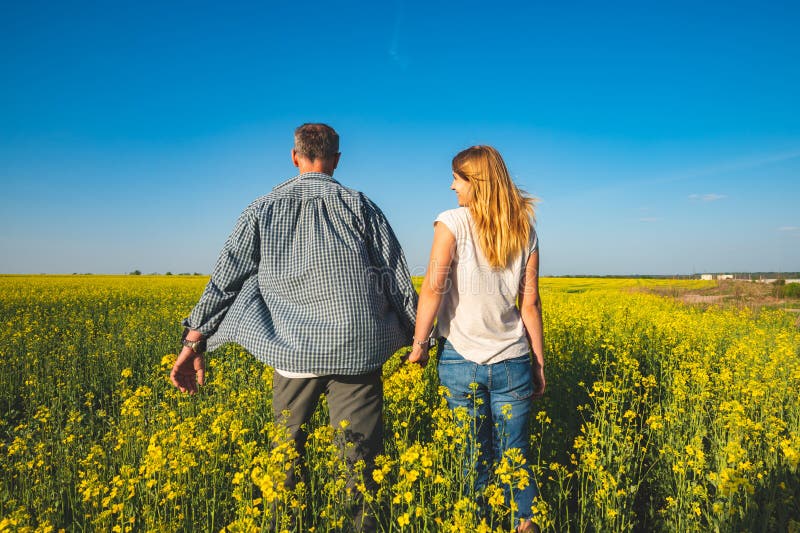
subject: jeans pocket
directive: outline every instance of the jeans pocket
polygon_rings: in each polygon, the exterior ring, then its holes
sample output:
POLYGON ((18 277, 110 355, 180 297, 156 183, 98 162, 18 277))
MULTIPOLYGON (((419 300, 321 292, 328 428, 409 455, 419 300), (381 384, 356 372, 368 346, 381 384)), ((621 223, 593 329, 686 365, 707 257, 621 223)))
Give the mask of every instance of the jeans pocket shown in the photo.
POLYGON ((506 369, 508 390, 504 392, 517 400, 525 400, 531 398, 534 393, 532 362, 528 355, 504 361, 503 363, 506 369))
POLYGON ((453 347, 446 339, 444 343, 439 345, 438 354, 438 360, 439 364, 458 364, 467 362, 453 347))
POLYGON ((448 389, 451 399, 457 402, 474 396, 474 390, 470 385, 475 381, 477 368, 476 364, 465 359, 461 356, 448 344, 446 344, 440 355, 437 367, 440 384, 448 389))

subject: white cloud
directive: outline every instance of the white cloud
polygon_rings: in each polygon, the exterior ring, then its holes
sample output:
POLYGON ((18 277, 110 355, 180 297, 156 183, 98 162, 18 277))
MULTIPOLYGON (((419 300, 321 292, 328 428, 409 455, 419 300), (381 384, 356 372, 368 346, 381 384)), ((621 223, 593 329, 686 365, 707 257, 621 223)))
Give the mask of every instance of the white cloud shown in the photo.
POLYGON ((707 194, 690 194, 689 197, 690 200, 699 200, 705 202, 710 202, 717 201, 722 199, 727 198, 727 195, 712 193, 707 194))
POLYGON ((688 169, 683 173, 668 177, 661 181, 677 181, 717 175, 760 167, 766 165, 791 160, 800 157, 800 149, 796 148, 788 151, 765 154, 759 154, 752 156, 722 162, 702 168, 688 169))
POLYGON ((657 217, 643 217, 638 219, 640 220, 638 221, 645 223, 651 223, 660 221, 661 219, 657 217))
POLYGON ((783 226, 778 228, 778 231, 787 232, 793 232, 800 231, 800 227, 796 226, 783 226))
POLYGON ((404 7, 402 1, 398 0, 396 2, 395 22, 388 53, 392 61, 404 71, 409 65, 409 59, 401 50, 400 38, 404 23, 404 7))
POLYGON ((707 194, 702 197, 703 201, 715 201, 723 199, 727 197, 726 195, 715 194, 713 193, 711 194, 707 194))

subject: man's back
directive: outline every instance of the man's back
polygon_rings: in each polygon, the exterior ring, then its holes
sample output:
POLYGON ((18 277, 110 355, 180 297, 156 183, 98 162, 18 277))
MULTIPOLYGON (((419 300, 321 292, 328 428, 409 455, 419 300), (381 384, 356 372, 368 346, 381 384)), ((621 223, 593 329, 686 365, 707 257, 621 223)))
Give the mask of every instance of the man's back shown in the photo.
POLYGON ((258 199, 245 209, 221 254, 206 291, 187 322, 188 326, 201 331, 205 323, 213 330, 215 317, 222 319, 214 336, 209 339, 210 350, 226 342, 240 343, 263 362, 285 371, 320 374, 361 374, 376 369, 411 337, 416 298, 399 244, 383 214, 365 195, 342 186, 329 175, 309 171, 278 185, 271 193, 258 199))

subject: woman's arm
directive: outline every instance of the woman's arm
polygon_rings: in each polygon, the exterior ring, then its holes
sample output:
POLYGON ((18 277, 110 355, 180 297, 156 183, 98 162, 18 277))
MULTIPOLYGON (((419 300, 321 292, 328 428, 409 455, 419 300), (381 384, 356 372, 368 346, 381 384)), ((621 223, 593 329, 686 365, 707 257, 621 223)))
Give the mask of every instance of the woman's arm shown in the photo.
POLYGON ((538 282, 539 274, 539 257, 538 250, 530 255, 520 286, 520 312, 533 355, 533 366, 536 396, 540 396, 545 392, 546 383, 544 375, 542 307, 539 292, 538 282))
POLYGON ((456 246, 455 237, 445 224, 436 222, 434 228, 434 235, 428 268, 421 288, 417 312, 413 346, 408 360, 423 365, 428 361, 428 344, 417 343, 428 339, 441 303, 442 295, 448 290, 449 274, 456 246))

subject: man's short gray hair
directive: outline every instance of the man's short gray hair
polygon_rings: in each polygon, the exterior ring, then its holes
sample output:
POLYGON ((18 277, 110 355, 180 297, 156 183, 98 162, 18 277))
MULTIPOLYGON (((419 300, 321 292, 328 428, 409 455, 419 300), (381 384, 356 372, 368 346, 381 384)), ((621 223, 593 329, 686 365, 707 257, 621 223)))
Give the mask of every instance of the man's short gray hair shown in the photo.
POLYGON ((319 123, 306 123, 295 129, 295 152, 313 162, 317 159, 329 159, 335 156, 339 151, 339 136, 334 129, 325 124, 319 123))

